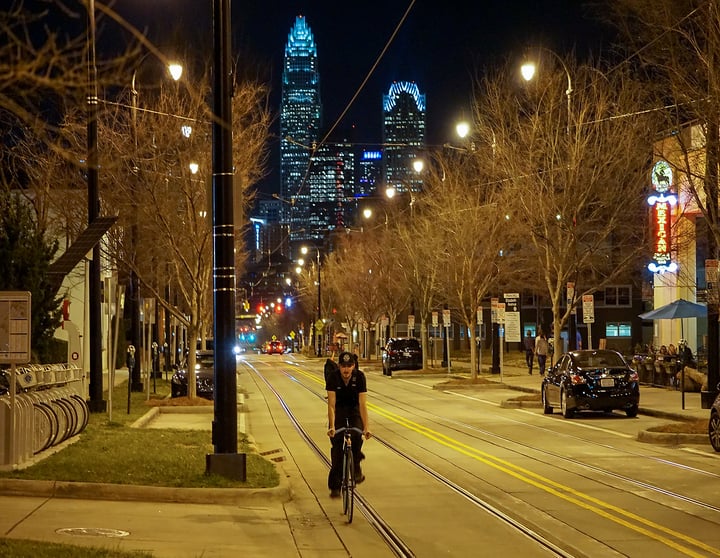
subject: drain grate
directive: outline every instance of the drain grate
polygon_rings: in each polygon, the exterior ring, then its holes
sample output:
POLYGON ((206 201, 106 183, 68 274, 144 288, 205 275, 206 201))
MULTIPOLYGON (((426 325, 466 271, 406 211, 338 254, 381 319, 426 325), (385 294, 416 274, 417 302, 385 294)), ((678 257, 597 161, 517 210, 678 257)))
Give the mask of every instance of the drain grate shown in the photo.
POLYGON ((115 529, 97 528, 84 528, 81 527, 77 528, 63 528, 55 530, 57 534, 64 534, 72 536, 86 536, 95 537, 118 538, 129 536, 130 532, 115 529))

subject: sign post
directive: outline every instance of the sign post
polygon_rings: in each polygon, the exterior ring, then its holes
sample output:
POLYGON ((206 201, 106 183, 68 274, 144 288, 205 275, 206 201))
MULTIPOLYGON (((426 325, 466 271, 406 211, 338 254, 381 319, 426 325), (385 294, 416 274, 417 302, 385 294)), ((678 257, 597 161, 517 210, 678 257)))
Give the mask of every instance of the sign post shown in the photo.
POLYGON ((506 307, 506 303, 497 303, 497 309, 499 328, 499 332, 500 348, 499 352, 500 364, 500 377, 501 383, 503 380, 504 352, 504 336, 506 307))
POLYGON ((450 309, 443 309, 443 324, 445 328, 446 332, 447 361, 448 374, 449 376, 451 372, 450 355, 449 327, 451 322, 450 309))
POLYGON ((583 322, 587 324, 588 334, 588 349, 592 349, 592 325, 594 322, 594 298, 592 294, 588 295, 583 295, 582 299, 583 311, 583 322))

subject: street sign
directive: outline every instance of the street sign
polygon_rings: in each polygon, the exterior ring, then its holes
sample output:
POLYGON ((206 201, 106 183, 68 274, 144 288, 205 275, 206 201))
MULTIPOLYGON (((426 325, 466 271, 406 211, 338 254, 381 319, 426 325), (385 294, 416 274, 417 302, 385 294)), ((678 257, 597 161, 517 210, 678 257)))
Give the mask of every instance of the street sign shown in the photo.
POLYGON ((491 298, 491 322, 494 323, 499 323, 498 320, 498 305, 499 299, 497 298, 491 298))
POLYGON ((571 314, 575 314, 575 308, 574 304, 575 300, 575 282, 567 282, 567 304, 572 307, 571 314))
POLYGON ((408 315, 408 329, 410 330, 414 330, 415 326, 415 316, 413 315, 408 315))
POLYGON ((505 303, 497 303, 497 314, 498 322, 496 323, 503 324, 505 320, 505 311, 506 307, 505 303))
POLYGON ((505 340, 508 342, 516 342, 520 343, 522 341, 522 337, 520 313, 520 297, 519 293, 504 293, 503 297, 505 301, 505 313, 504 317, 505 329, 505 340))
POLYGON ((437 311, 433 311, 431 315, 432 315, 432 326, 436 328, 437 328, 439 324, 439 319, 438 321, 439 315, 437 311))
POLYGON ((448 309, 444 309, 443 312, 443 323, 444 327, 449 327, 451 323, 450 310, 448 309))
POLYGON ((318 319, 315 323, 315 328, 317 332, 319 332, 323 330, 324 326, 324 322, 320 319, 318 319))
POLYGON ((482 306, 478 306, 477 309, 477 324, 479 325, 483 323, 483 310, 482 306))
POLYGON ((588 295, 583 295, 582 299, 583 311, 583 323, 590 324, 594 323, 594 298, 592 294, 588 295))

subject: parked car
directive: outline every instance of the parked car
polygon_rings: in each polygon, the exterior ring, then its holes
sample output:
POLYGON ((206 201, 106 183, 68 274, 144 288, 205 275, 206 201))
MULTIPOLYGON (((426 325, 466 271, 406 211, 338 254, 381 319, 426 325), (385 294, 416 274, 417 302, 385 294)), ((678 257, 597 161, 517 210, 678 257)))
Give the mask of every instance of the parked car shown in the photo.
POLYGON ((556 364, 548 370, 542 381, 541 390, 544 414, 552 414, 555 407, 559 407, 565 418, 572 418, 577 411, 588 410, 609 412, 616 409, 624 410, 628 418, 637 416, 640 395, 638 373, 629 366, 618 352, 610 350, 578 350, 561 355, 556 364))
MULTIPOLYGON (((197 396, 212 400, 214 397, 214 351, 196 351, 196 361, 195 365, 196 379, 196 392, 197 396)), ((187 396, 188 390, 187 363, 182 367, 178 368, 171 378, 171 397, 180 397, 187 396)))
POLYGON ((410 369, 422 369, 422 348, 418 339, 412 338, 390 338, 382 350, 382 366, 384 375, 391 375, 393 370, 410 369))
POLYGON ((285 352, 285 348, 284 344, 280 341, 271 341, 268 345, 267 350, 267 354, 282 354, 285 352))
POLYGON ((708 432, 709 440, 713 448, 716 452, 720 452, 720 393, 716 398, 710 410, 710 417, 708 425, 708 432))

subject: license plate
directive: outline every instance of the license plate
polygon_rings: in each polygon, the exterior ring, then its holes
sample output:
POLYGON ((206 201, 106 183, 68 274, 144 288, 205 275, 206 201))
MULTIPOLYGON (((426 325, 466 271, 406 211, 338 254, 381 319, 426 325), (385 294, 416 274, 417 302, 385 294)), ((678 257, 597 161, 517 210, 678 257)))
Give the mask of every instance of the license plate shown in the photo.
POLYGON ((402 354, 406 357, 410 357, 411 355, 411 353, 409 352, 405 352, 402 354))
POLYGON ((601 377, 600 382, 601 387, 614 387, 615 383, 614 379, 612 378, 602 378, 601 377))

